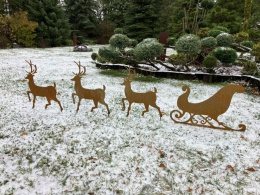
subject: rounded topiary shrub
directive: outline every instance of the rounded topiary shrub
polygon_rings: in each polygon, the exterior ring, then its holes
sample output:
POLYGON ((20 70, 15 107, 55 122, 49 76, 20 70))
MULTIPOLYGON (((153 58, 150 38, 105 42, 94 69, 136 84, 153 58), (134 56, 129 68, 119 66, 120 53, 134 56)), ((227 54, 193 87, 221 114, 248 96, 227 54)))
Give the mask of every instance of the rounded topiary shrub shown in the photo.
POLYGON ((120 50, 122 50, 131 45, 131 41, 126 35, 120 34, 115 34, 110 38, 109 42, 111 46, 120 50))
POLYGON ((250 48, 253 48, 254 44, 252 41, 242 41, 240 44, 243 46, 250 48))
POLYGON ((98 54, 96 53, 92 53, 91 56, 92 60, 96 60, 98 56, 98 54))
POLYGON ((134 58, 139 61, 145 60, 146 61, 150 61, 154 60, 154 59, 162 54, 164 49, 163 45, 159 43, 156 39, 146 38, 148 39, 145 39, 136 46, 134 50, 134 58))
POLYGON ((213 29, 209 31, 208 36, 216 37, 217 36, 222 33, 224 32, 220 30, 215 30, 213 29))
POLYGON ((135 47, 138 43, 139 42, 135 39, 132 39, 130 40, 131 44, 129 44, 133 47, 135 47))
POLYGON ((228 47, 217 47, 217 48, 213 50, 212 54, 220 61, 225 64, 227 64, 234 63, 236 60, 238 56, 237 55, 236 50, 233 49, 228 47))
POLYGON ((203 38, 201 41, 201 46, 202 50, 212 49, 213 48, 217 46, 217 42, 216 38, 212 37, 205 37, 207 38, 203 38))
POLYGON ((109 47, 108 48, 102 47, 104 48, 100 48, 98 52, 99 56, 104 59, 113 63, 118 63, 120 59, 120 57, 122 54, 118 51, 113 48, 109 47))
POLYGON ((186 60, 186 58, 185 54, 180 53, 178 54, 173 54, 168 57, 168 62, 174 65, 178 65, 185 64, 186 60))
POLYGON ((175 46, 175 48, 178 53, 182 53, 192 55, 200 53, 201 49, 201 42, 198 36, 190 34, 189 35, 185 35, 179 38, 176 43, 175 46))
POLYGON ((203 61, 203 66, 205 66, 207 68, 211 69, 217 66, 217 58, 215 56, 209 55, 205 57, 203 61))
POLYGON ((176 38, 174 37, 169 37, 167 40, 167 45, 172 46, 174 46, 176 41, 176 38))
POLYGON ((216 26, 212 29, 215 30, 219 30, 223 32, 229 33, 229 31, 226 27, 222 26, 216 26))
POLYGON ((233 40, 233 35, 226 33, 222 33, 220 34, 216 37, 218 46, 229 46, 233 43, 234 39, 233 40))
POLYGON ((240 43, 240 42, 245 41, 249 39, 249 34, 245 32, 240 32, 236 34, 235 33, 234 38, 235 42, 240 43))
POLYGON ((115 28, 114 33, 117 34, 123 34, 123 29, 121 28, 115 28))

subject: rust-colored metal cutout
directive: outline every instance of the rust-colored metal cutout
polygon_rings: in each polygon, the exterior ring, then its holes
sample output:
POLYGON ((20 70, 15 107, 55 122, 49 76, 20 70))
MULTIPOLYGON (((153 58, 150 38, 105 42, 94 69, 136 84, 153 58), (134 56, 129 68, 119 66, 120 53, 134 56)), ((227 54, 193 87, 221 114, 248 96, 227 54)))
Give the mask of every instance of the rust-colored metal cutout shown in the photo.
POLYGON ((181 95, 180 95, 177 101, 177 105, 181 111, 177 110, 173 110, 170 114, 171 119, 176 123, 180 123, 195 126, 205 127, 223 130, 234 131, 245 131, 247 127, 243 124, 239 124, 239 129, 234 129, 227 126, 222 122, 218 122, 218 117, 226 112, 230 105, 232 97, 233 97, 234 93, 243 93, 244 89, 242 86, 234 84, 229 84, 221 89, 211 97, 203 102, 197 103, 189 103, 188 99, 190 92, 190 88, 187 86, 183 86, 181 90, 186 91, 181 95), (188 118, 184 116, 188 112, 188 118), (199 122, 198 117, 202 119, 199 122), (197 118, 194 117, 197 116, 197 118))
POLYGON ((103 89, 87 89, 82 87, 81 83, 81 79, 84 74, 85 76, 86 71, 86 67, 81 65, 79 60, 79 63, 75 62, 77 64, 79 71, 78 73, 72 73, 76 76, 70 80, 75 81, 74 90, 75 88, 76 93, 72 93, 73 104, 74 103, 75 105, 75 100, 74 96, 77 95, 79 99, 76 112, 77 111, 78 112, 81 100, 84 99, 88 99, 93 100, 95 106, 93 108, 92 106, 91 113, 94 109, 98 108, 98 103, 100 103, 106 106, 108 114, 109 116, 110 112, 108 105, 105 101, 105 89, 106 89, 105 85, 103 85, 103 89), (83 71, 81 71, 81 67, 83 67, 83 71))
POLYGON ((125 105, 124 101, 128 99, 129 105, 127 113, 127 116, 129 116, 129 114, 131 107, 132 103, 143 103, 145 107, 146 110, 142 112, 142 116, 144 116, 144 112, 145 113, 149 111, 149 106, 151 106, 159 110, 160 119, 162 116, 162 114, 159 107, 156 105, 156 101, 157 95, 156 97, 157 90, 154 86, 154 91, 149 91, 145 93, 140 93, 134 92, 131 88, 131 83, 134 79, 136 75, 136 71, 134 69, 134 75, 131 75, 131 69, 129 68, 127 68, 129 75, 127 78, 124 78, 124 82, 120 84, 125 86, 125 94, 126 98, 122 98, 123 108, 124 111, 125 109, 125 105))
POLYGON ((61 112, 63 109, 60 102, 56 97, 56 84, 54 81, 54 86, 49 86, 45 87, 37 86, 34 82, 34 74, 37 73, 37 66, 33 64, 32 63, 30 59, 30 62, 26 60, 26 61, 30 66, 31 71, 29 72, 25 71, 28 73, 26 77, 24 78, 29 80, 28 84, 29 84, 30 91, 27 91, 27 95, 28 95, 29 101, 31 101, 30 95, 29 94, 32 93, 34 97, 33 100, 33 109, 35 106, 36 97, 38 96, 47 98, 48 104, 45 105, 45 110, 50 104, 51 106, 51 100, 57 101, 56 102, 59 104, 61 112))

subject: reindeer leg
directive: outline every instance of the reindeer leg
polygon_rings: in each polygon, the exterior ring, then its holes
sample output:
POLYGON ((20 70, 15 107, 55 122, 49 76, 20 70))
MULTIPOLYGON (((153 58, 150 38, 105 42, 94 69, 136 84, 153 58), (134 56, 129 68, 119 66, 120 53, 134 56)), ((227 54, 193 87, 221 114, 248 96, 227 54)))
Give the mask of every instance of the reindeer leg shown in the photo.
POLYGON ((107 102, 106 104, 104 100, 100 100, 102 101, 98 101, 102 104, 105 105, 107 109, 108 114, 109 116, 110 112, 107 102))
POLYGON ((132 102, 129 102, 129 105, 127 113, 127 118, 129 115, 129 113, 131 108, 132 102))
POLYGON ((53 100, 57 102, 59 104, 61 112, 63 111, 63 107, 61 105, 60 101, 55 97, 53 100))
POLYGON ((30 95, 28 94, 33 93, 31 91, 27 91, 28 99, 29 97, 29 103, 31 100, 30 95))
POLYGON ((73 104, 75 104, 75 100, 74 96, 78 94, 75 93, 72 93, 73 104))
POLYGON ((92 113, 94 109, 98 108, 98 101, 92 100, 94 101, 94 105, 96 106, 92 107, 91 111, 92 113))
POLYGON ((51 99, 48 97, 46 97, 48 102, 49 103, 45 105, 45 109, 47 109, 48 106, 51 105, 51 99))
POLYGON ((152 104, 151 106, 157 109, 159 113, 160 117, 161 120, 162 114, 160 110, 160 107, 157 106, 156 103, 152 104))
POLYGON ((35 107, 36 95, 34 95, 33 102, 33 107, 31 108, 34 108, 35 107))
POLYGON ((123 108, 122 107, 123 112, 125 109, 125 105, 124 101, 128 99, 125 98, 122 98, 123 108))
POLYGON ((81 100, 81 98, 79 98, 79 102, 78 103, 76 112, 78 112, 81 100))
POLYGON ((144 105, 146 110, 142 112, 142 116, 144 116, 144 112, 145 113, 149 111, 149 105, 145 104, 144 105))

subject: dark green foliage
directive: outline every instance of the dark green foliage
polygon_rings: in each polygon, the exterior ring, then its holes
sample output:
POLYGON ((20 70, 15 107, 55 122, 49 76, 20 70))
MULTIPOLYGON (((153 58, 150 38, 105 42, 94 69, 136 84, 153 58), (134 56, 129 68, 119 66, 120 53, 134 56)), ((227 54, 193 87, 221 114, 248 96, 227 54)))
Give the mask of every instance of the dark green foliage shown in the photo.
POLYGON ((114 31, 115 34, 123 34, 123 29, 121 28, 116 28, 114 31))
POLYGON ((172 46, 174 46, 176 41, 176 38, 174 37, 169 37, 167 40, 167 45, 172 46))
POLYGON ((249 34, 245 32, 240 32, 236 34, 235 33, 234 38, 235 42, 240 43, 240 42, 245 41, 249 39, 249 34))
POLYGON ((209 31, 208 36, 215 37, 216 37, 220 34, 224 32, 223 31, 215 29, 213 29, 209 31))
POLYGON ((247 61, 243 63, 243 71, 246 72, 258 71, 257 64, 255 62, 247 61))
POLYGON ((180 53, 178 54, 173 54, 168 57, 168 62, 174 65, 178 65, 185 64, 186 62, 186 58, 185 54, 180 53))
POLYGON ((219 34, 216 38, 218 46, 226 46, 226 47, 231 45, 233 43, 234 39, 233 40, 233 35, 226 33, 223 33, 219 34))
POLYGON ((91 55, 92 60, 96 60, 98 58, 98 54, 93 52, 91 55))
POLYGON ((198 32, 198 35, 200 38, 204 38, 208 36, 210 29, 207 27, 203 28, 200 28, 198 32))
POLYGON ((213 48, 217 46, 217 42, 216 38, 212 37, 205 37, 207 38, 203 38, 201 41, 201 46, 202 50, 212 49, 213 48))
POLYGON ((101 44, 108 44, 109 42, 109 40, 114 33, 114 30, 116 26, 116 24, 112 22, 108 21, 103 21, 105 22, 101 22, 98 26, 98 30, 99 34, 98 43, 101 44))
POLYGON ((155 37, 153 36, 159 34, 159 32, 155 24, 159 17, 158 10, 159 12, 160 4, 160 0, 131 0, 126 6, 127 8, 124 15, 125 23, 124 28, 124 32, 131 38, 133 38, 139 41, 143 40, 144 38, 151 37, 155 37))
POLYGON ((131 45, 131 41, 126 35, 120 34, 115 34, 110 38, 109 42, 111 46, 117 49, 122 50, 131 45))
POLYGON ((134 56, 136 60, 140 61, 144 60, 150 62, 148 61, 153 61, 154 59, 162 54, 163 54, 164 46, 154 39, 148 39, 144 39, 144 40, 138 44, 137 45, 134 50, 134 56))
POLYGON ((236 60, 238 56, 237 55, 236 50, 233 49, 228 47, 219 47, 215 49, 214 49, 212 53, 218 60, 225 64, 227 64, 234 63, 236 60))
POLYGON ((254 44, 252 41, 242 41, 240 44, 243 46, 251 48, 253 48, 254 44))
POLYGON ((175 48, 178 53, 182 53, 190 55, 192 55, 200 53, 201 49, 201 42, 198 36, 190 34, 189 35, 185 35, 179 38, 176 43, 175 46, 175 48))
POLYGON ((138 43, 138 41, 134 39, 131 39, 130 42, 131 42, 130 46, 135 47, 138 43))
POLYGON ((70 26, 67 19, 65 17, 64 11, 62 7, 58 4, 58 0, 30 0, 28 3, 28 15, 30 20, 38 22, 38 26, 36 29, 36 33, 38 37, 38 39, 43 41, 47 44, 45 45, 54 46, 58 46, 66 44, 66 39, 68 39, 70 34, 70 26))
POLYGON ((214 4, 215 3, 211 0, 202 0, 200 6, 201 4, 201 7, 207 10, 209 10, 213 8, 214 4))
POLYGON ((217 58, 211 55, 209 55, 205 57, 203 61, 203 66, 205 66, 207 68, 211 69, 217 66, 217 58))
POLYGON ((256 61, 260 61, 260 42, 254 45, 252 50, 250 51, 251 55, 255 56, 256 57, 256 61))
POLYGON ((108 47, 109 48, 102 47, 104 48, 100 48, 98 52, 99 56, 104 59, 113 63, 118 63, 120 60, 120 56, 122 55, 118 50, 117 52, 114 48, 108 47))
POLYGON ((219 30, 223 32, 229 33, 229 31, 226 27, 222 26, 216 26, 212 29, 215 30, 219 30))
POLYGON ((79 30, 81 35, 85 37, 96 37, 97 35, 97 28, 98 20, 96 15, 96 11, 98 6, 96 1, 92 0, 65 0, 66 6, 65 5, 67 15, 71 24, 71 29, 74 30, 79 30))

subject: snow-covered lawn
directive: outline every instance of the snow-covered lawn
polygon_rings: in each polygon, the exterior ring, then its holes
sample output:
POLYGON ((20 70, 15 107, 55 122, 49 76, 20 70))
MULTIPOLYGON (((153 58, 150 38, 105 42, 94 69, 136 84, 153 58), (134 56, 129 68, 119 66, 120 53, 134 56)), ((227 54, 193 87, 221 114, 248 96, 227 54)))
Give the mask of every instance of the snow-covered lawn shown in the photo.
MULTIPOLYGON (((135 91, 143 92, 157 87, 157 103, 166 114, 159 121, 159 115, 157 110, 153 108, 142 118, 141 113, 144 109, 143 105, 133 104, 130 116, 126 118, 126 111, 122 111, 121 99, 124 95, 124 89, 121 85, 123 78, 105 75, 91 63, 90 53, 78 53, 72 52, 72 48, 63 48, 39 49, 22 49, 0 50, 0 69, 1 73, 0 82, 0 180, 0 194, 139 194, 260 194, 260 97, 245 94, 234 94, 229 110, 219 119, 229 126, 237 128, 240 123, 247 125, 247 129, 244 133, 223 131, 177 124, 170 119, 169 114, 173 109, 177 109, 177 97, 183 93, 181 87, 184 83, 190 87, 192 92, 189 101, 194 102, 199 102, 208 98, 223 86, 222 84, 214 85, 208 85, 203 83, 163 79, 159 82, 144 82, 132 81, 132 87, 135 91), (101 105, 93 113, 89 112, 94 102, 82 100, 78 114, 70 96, 75 91, 71 79, 78 70, 74 62, 80 60, 81 64, 87 66, 87 75, 82 78, 82 86, 89 88, 101 88, 106 85, 106 100, 112 112, 108 118, 105 106, 101 105), (52 101, 52 105, 45 110, 46 99, 38 97, 36 101, 36 107, 32 110, 32 102, 28 101, 27 93, 28 85, 24 79, 30 67, 24 60, 30 60, 38 66, 38 73, 34 76, 36 84, 43 86, 57 84, 58 98, 65 109, 61 113, 58 104, 52 101)), ((93 46, 94 52, 98 51, 98 46, 93 46)))

